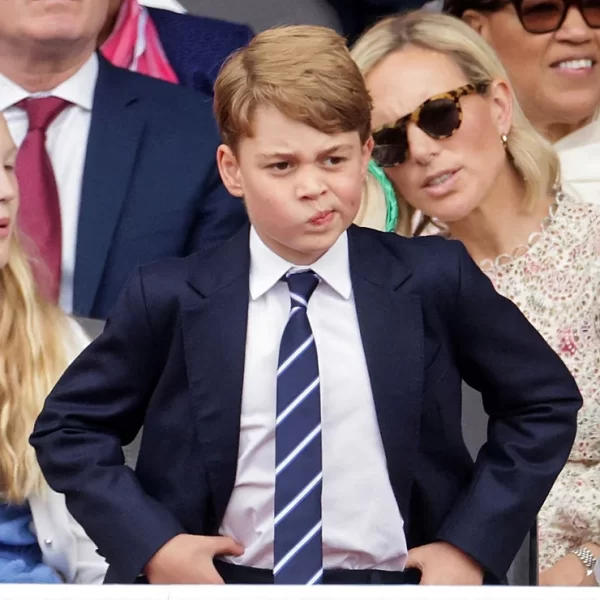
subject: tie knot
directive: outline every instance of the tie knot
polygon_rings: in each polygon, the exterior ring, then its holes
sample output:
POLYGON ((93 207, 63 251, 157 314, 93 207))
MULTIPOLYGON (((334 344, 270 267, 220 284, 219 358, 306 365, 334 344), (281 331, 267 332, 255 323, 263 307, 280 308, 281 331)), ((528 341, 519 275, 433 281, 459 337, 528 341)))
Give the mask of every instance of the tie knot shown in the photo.
POLYGON ((304 270, 306 271, 293 272, 287 273, 286 278, 292 300, 292 305, 307 306, 309 300, 316 287, 319 282, 319 277, 311 270, 304 270))
POLYGON ((22 101, 17 104, 18 107, 24 109, 27 113, 29 121, 29 131, 40 130, 45 132, 52 122, 69 104, 69 102, 60 98, 50 96, 42 98, 29 98, 22 101))

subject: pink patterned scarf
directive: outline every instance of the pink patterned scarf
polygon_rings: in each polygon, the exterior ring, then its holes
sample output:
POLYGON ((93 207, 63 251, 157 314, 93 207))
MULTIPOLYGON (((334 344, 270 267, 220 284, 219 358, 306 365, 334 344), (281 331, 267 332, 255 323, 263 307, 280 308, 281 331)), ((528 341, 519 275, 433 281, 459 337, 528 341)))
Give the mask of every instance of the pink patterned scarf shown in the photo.
POLYGON ((139 4, 137 0, 123 0, 114 30, 101 48, 102 54, 114 65, 134 71, 173 83, 178 83, 178 79, 165 54, 155 26, 149 16, 147 9, 139 4))

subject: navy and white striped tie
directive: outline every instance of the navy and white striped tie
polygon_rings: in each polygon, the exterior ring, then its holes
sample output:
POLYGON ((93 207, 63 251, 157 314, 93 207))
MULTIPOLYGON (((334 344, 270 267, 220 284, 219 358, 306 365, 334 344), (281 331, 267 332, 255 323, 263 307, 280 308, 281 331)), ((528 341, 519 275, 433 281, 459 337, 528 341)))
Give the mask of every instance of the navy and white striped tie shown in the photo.
POLYGON ((276 584, 312 584, 321 583, 323 573, 321 500, 322 490, 321 421, 319 375, 316 347, 307 314, 307 304, 319 281, 318 276, 310 270, 286 274, 291 300, 291 310, 281 341, 277 379, 276 459, 274 537, 274 580, 276 584))

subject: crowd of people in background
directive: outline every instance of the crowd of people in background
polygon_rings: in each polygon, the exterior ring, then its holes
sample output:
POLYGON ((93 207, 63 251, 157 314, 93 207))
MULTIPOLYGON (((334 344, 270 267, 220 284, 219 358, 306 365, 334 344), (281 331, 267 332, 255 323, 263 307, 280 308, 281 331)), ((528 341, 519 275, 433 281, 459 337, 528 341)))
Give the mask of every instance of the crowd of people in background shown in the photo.
MULTIPOLYGON (((65 380, 33 441, 45 462, 44 475, 28 438, 51 390, 90 340, 77 318, 123 321, 125 312, 139 312, 159 301, 162 285, 180 285, 175 279, 133 276, 143 264, 200 253, 207 267, 222 266, 197 286, 212 290, 229 284, 227 262, 243 256, 218 250, 246 228, 283 239, 291 234, 278 201, 292 191, 237 164, 239 145, 261 126, 250 103, 267 97, 286 117, 329 136, 345 132, 343 120, 328 129, 314 114, 336 116, 344 111, 330 90, 323 108, 309 86, 317 65, 295 65, 306 77, 306 112, 294 117, 276 82, 260 88, 260 79, 290 59, 283 44, 280 64, 260 58, 260 46, 238 57, 240 78, 234 80, 231 56, 254 42, 256 33, 247 24, 188 13, 179 3, 114 0, 41 1, 6 0, 0 11, 0 229, 0 332, 4 345, 0 367, 0 583, 102 583, 108 564, 96 549, 98 538, 110 549, 97 524, 85 530, 66 507, 74 499, 51 490, 43 477, 62 482, 72 465, 63 454, 50 459, 43 437, 65 423, 83 375, 65 380), (254 100, 236 96, 236 87, 257 89, 254 100), (266 185, 273 188, 272 197, 252 201, 266 185)), ((359 137, 367 159, 353 170, 362 192, 351 222, 402 238, 435 237, 437 253, 461 244, 499 295, 511 300, 567 368, 583 398, 571 451, 537 514, 540 585, 592 585, 600 548, 600 69, 600 11, 592 4, 553 0, 444 0, 443 4, 391 0, 329 1, 370 98, 370 121, 359 137)), ((152 333, 127 340, 112 329, 81 365, 99 374, 120 369, 107 359, 109 350, 135 352, 131 340, 152 346, 151 337, 167 330, 170 345, 185 318, 171 306, 142 324, 152 333)), ((492 397, 495 383, 502 392, 484 408, 492 418, 511 411, 510 394, 531 393, 535 379, 505 382, 482 357, 480 365, 474 355, 463 359, 473 387, 492 397)), ((143 424, 146 409, 131 401, 102 461, 123 461, 120 446, 133 441, 143 424)), ((307 132, 278 117, 257 112, 267 125, 301 139, 307 132)), ((528 345, 548 357, 524 329, 523 348, 515 347, 523 374, 535 370, 523 349, 528 345)), ((261 168, 286 173, 292 162, 283 149, 261 168)), ((114 382, 113 394, 129 397, 134 391, 128 377, 139 365, 114 382)), ((226 513, 225 527, 216 522, 205 526, 227 538, 236 527, 226 513)), ((93 447, 90 439, 59 440, 75 452, 93 447)), ((111 506, 91 502, 84 510, 110 514, 111 506)), ((495 564, 476 544, 470 557, 495 564)), ((480 330, 493 329, 492 314, 476 322, 480 330)), ((148 383, 144 394, 161 396, 160 383, 148 383)), ((489 340, 472 337, 485 357, 489 340)), ((148 463, 141 466, 148 486, 154 485, 148 463)), ((214 323, 223 323, 224 308, 215 307, 214 323)), ((93 404, 102 390, 89 388, 93 404)), ((97 430, 108 430, 108 421, 97 422, 97 430)), ((82 420, 93 424, 95 415, 85 413, 82 420)), ((256 301, 251 283, 250 315, 256 301)), ((411 532, 406 541, 428 537, 411 532)), ((240 549, 229 544, 224 548, 233 555, 240 549)), ((410 559, 406 566, 427 569, 410 559)), ((353 165, 352 158, 330 158, 353 165)), ((127 480, 135 497, 138 485, 127 480)), ((193 382, 202 394, 204 381, 193 382)))

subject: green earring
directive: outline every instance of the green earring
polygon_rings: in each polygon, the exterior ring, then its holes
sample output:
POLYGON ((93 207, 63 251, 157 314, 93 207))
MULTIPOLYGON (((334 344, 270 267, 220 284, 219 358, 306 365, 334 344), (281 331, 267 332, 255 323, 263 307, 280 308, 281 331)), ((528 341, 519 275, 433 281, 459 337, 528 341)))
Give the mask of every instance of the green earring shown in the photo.
POLYGON ((380 167, 371 159, 368 166, 368 170, 376 179, 380 185, 384 194, 386 205, 386 211, 385 232, 395 232, 398 224, 398 204, 392 184, 381 167, 380 167))

